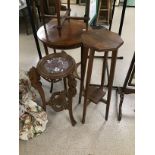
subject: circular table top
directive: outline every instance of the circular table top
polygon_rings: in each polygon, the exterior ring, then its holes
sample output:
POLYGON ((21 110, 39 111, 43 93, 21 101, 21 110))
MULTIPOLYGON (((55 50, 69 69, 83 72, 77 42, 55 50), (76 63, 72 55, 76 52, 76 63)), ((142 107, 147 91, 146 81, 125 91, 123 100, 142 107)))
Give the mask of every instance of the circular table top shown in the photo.
POLYGON ((40 41, 41 40, 44 44, 45 42, 46 46, 53 48, 62 49, 69 49, 73 48, 80 47, 82 43, 81 40, 81 36, 86 30, 86 23, 85 25, 84 21, 76 20, 65 21, 63 26, 62 27, 61 32, 61 36, 59 35, 57 27, 57 20, 52 20, 46 24, 46 28, 47 32, 45 32, 44 26, 41 26, 37 32, 37 35, 40 41))
POLYGON ((74 71, 75 67, 76 64, 74 59, 70 56, 64 52, 60 53, 55 53, 48 55, 44 57, 38 62, 37 66, 37 70, 41 76, 41 77, 46 78, 44 79, 51 81, 49 80, 57 79, 65 77, 70 74, 74 71))
POLYGON ((82 42, 86 47, 91 48, 97 51, 112 51, 116 50, 124 43, 120 36, 117 34, 113 32, 109 31, 105 29, 101 29, 97 30, 91 30, 86 32, 82 34, 81 39, 82 37, 82 42))

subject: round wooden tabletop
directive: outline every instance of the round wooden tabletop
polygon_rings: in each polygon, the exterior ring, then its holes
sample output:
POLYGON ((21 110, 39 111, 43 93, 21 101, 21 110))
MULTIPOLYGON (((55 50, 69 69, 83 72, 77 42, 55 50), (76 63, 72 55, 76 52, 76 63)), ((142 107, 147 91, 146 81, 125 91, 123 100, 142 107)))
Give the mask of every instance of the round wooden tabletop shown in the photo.
POLYGON ((113 32, 109 31, 105 29, 101 29, 97 30, 91 30, 86 32, 82 34, 81 39, 82 37, 82 42, 86 47, 91 48, 97 51, 113 51, 118 49, 123 43, 123 41, 119 35, 113 32))
POLYGON ((38 38, 44 43, 47 44, 45 45, 52 48, 63 49, 70 49, 80 47, 82 43, 81 40, 81 36, 86 30, 86 25, 84 22, 84 21, 75 20, 65 21, 63 26, 62 27, 61 32, 61 36, 59 35, 57 27, 57 20, 52 20, 46 24, 46 30, 48 31, 45 31, 44 26, 41 26, 38 31, 37 34, 38 38))
POLYGON ((57 79, 65 77, 70 74, 75 70, 75 66, 76 64, 74 59, 70 56, 64 52, 60 53, 56 53, 50 54, 44 57, 38 62, 37 66, 37 70, 40 75, 40 76, 49 81, 54 80, 52 79, 57 79))

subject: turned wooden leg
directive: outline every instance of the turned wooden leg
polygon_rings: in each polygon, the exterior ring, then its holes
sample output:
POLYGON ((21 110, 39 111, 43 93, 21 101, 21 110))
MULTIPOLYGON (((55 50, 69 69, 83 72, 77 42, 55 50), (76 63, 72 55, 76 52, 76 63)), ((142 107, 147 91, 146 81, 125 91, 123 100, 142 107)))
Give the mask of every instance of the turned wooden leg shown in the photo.
POLYGON ((112 89, 114 77, 116 63, 117 53, 117 51, 112 51, 111 67, 110 71, 110 75, 108 81, 108 91, 107 100, 106 109, 105 120, 108 120, 109 110, 111 98, 112 89))
POLYGON ((77 83, 73 75, 69 75, 68 78, 68 88, 69 86, 67 94, 68 100, 68 106, 69 114, 72 126, 73 126, 77 123, 76 122, 73 115, 72 108, 72 99, 76 94, 76 87, 77 83))
POLYGON ((85 123, 86 111, 87 105, 88 91, 91 78, 93 64, 94 56, 95 51, 94 50, 90 50, 90 54, 89 58, 88 67, 87 75, 86 84, 84 96, 84 101, 83 110, 83 114, 82 123, 84 124, 85 123))
POLYGON ((81 78, 80 85, 79 100, 79 105, 81 103, 82 93, 84 86, 84 81, 86 68, 88 53, 88 51, 89 49, 83 46, 81 48, 81 78))
POLYGON ((29 71, 28 73, 30 81, 31 81, 31 85, 37 90, 38 90, 39 93, 41 97, 42 101, 42 106, 45 111, 46 111, 46 104, 44 91, 42 87, 42 83, 40 81, 40 76, 35 67, 32 67, 29 71))

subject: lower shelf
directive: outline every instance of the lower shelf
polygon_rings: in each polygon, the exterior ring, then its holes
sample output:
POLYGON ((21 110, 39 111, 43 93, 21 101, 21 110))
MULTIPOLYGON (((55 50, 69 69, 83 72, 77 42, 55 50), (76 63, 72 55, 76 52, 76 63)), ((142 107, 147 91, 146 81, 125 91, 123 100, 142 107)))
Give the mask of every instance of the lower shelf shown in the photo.
POLYGON ((103 88, 101 88, 94 86, 89 86, 88 91, 88 99, 96 104, 105 96, 106 92, 103 91, 103 88))

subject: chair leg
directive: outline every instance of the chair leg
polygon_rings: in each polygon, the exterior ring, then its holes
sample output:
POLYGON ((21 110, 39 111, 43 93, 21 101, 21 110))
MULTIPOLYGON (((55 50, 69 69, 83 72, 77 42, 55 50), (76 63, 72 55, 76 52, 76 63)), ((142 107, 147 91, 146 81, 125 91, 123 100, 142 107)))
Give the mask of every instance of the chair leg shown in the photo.
POLYGON ((84 124, 85 123, 86 111, 87 105, 88 91, 91 78, 93 64, 94 56, 95 51, 94 50, 90 50, 90 53, 88 65, 88 69, 86 81, 86 85, 84 97, 83 113, 82 123, 84 124))
POLYGON ((107 100, 106 109, 105 120, 107 121, 108 120, 109 110, 111 98, 112 89, 114 77, 116 63, 117 53, 117 51, 113 51, 112 53, 111 66, 110 72, 110 76, 108 80, 108 93, 107 100))
POLYGON ((79 105, 81 102, 83 87, 84 87, 83 84, 84 86, 84 81, 86 68, 88 53, 88 51, 89 49, 83 46, 81 48, 81 78, 80 85, 79 100, 79 105))
POLYGON ((121 121, 122 115, 122 106, 124 98, 124 94, 121 90, 120 95, 120 101, 119 108, 118 121, 121 121))

